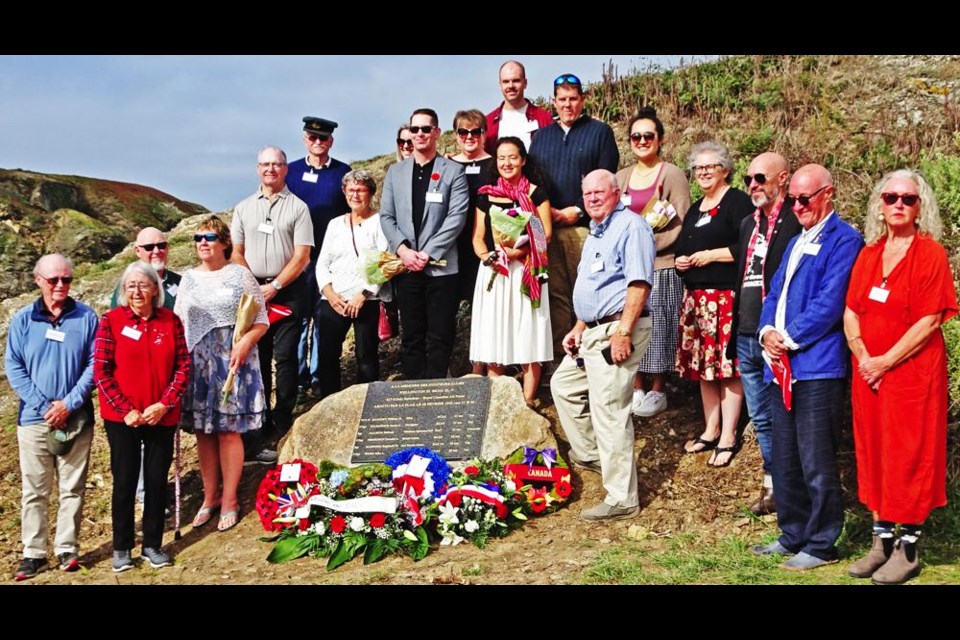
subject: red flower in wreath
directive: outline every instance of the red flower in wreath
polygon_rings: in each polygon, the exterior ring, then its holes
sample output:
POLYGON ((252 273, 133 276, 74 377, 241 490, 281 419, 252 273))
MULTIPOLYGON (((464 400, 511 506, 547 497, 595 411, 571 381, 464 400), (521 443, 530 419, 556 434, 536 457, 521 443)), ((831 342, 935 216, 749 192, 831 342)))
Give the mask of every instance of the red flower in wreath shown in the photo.
POLYGON ((372 528, 381 528, 385 525, 386 515, 383 513, 374 513, 370 518, 369 523, 372 528))
POLYGON ((565 481, 559 481, 554 485, 554 490, 558 497, 562 498, 566 498, 570 496, 572 492, 572 488, 570 483, 565 481))
POLYGON ((468 476, 472 477, 476 477, 479 473, 479 468, 475 466, 471 465, 472 466, 468 466, 464 469, 464 473, 468 476))
POLYGON ((379 489, 371 489, 369 493, 370 496, 381 496, 383 492, 379 489))
POLYGON ((497 502, 496 507, 496 516, 501 520, 506 518, 509 512, 507 506, 502 502, 497 502))
POLYGON ((305 518, 298 520, 298 527, 300 531, 305 531, 309 528, 310 524, 310 523, 309 519, 305 518))
POLYGON ((340 515, 336 515, 331 521, 329 527, 332 532, 338 534, 342 533, 345 529, 347 524, 345 518, 340 515))
POLYGON ((455 507, 460 507, 462 499, 460 493, 454 493, 448 496, 447 502, 455 507))
POLYGON ((528 497, 533 513, 542 513, 547 507, 547 492, 545 487, 540 487, 542 488, 532 490, 528 497))

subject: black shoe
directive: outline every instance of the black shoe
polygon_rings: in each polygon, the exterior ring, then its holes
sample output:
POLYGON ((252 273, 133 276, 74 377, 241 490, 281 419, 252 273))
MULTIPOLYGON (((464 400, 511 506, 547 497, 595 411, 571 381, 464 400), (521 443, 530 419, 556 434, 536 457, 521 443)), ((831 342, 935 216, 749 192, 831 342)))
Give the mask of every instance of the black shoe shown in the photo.
POLYGON ((73 572, 81 569, 81 566, 78 554, 71 552, 63 552, 57 556, 61 570, 65 572, 73 572))
POLYGON ((34 577, 41 572, 48 568, 48 562, 46 558, 26 558, 26 556, 16 570, 15 577, 15 581, 22 581, 34 577))

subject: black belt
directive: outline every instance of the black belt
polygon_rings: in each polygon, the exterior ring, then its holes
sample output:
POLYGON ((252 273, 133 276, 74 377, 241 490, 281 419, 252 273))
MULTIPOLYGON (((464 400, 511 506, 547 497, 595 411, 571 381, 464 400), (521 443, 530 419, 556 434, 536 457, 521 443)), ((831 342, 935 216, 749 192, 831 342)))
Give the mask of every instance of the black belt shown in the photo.
MULTIPOLYGON (((622 311, 593 321, 585 321, 585 323, 588 327, 593 328, 619 320, 622 316, 622 311)), ((638 317, 642 318, 651 315, 648 309, 644 309, 638 317)))
MULTIPOLYGON (((295 285, 305 280, 304 275, 306 274, 301 274, 301 275, 282 286, 283 288, 287 288, 295 285)), ((269 284, 277 279, 275 275, 274 277, 256 278, 256 281, 261 285, 269 284)))

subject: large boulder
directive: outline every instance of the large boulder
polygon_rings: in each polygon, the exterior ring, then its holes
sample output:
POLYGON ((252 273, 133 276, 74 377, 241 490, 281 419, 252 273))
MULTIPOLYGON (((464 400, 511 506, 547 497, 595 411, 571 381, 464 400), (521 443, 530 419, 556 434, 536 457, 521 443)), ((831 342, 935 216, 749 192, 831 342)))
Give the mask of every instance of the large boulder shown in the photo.
MULTIPOLYGON (((328 397, 297 419, 289 433, 281 443, 280 460, 285 461, 300 458, 316 463, 326 459, 342 465, 349 465, 369 384, 358 384, 328 397)), ((491 379, 490 398, 484 435, 480 456, 486 458, 503 458, 521 446, 528 445, 540 449, 557 445, 548 420, 526 406, 520 385, 516 379, 503 376, 491 379)))

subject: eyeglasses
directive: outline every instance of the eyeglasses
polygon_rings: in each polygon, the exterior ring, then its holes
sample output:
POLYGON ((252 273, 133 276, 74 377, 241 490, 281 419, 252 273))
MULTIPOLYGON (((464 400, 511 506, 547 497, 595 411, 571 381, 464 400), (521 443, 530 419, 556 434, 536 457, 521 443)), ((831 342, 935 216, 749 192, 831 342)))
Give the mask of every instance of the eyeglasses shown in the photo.
POLYGON ((572 74, 564 74, 557 77, 554 81, 554 86, 565 84, 569 84, 582 85, 581 80, 576 76, 572 74))
POLYGON ((423 126, 410 126, 409 131, 413 134, 417 134, 421 132, 428 135, 432 133, 433 130, 438 127, 431 125, 425 125, 423 126))
POLYGON ((218 233, 197 233, 199 234, 194 234, 193 239, 196 244, 204 240, 208 242, 214 242, 220 239, 218 233))
POLYGON ((812 199, 829 186, 830 185, 825 185, 811 194, 807 195, 803 195, 793 196, 788 193, 788 197, 793 198, 796 202, 805 207, 809 205, 812 199))
POLYGON ((331 137, 331 134, 321 133, 315 134, 306 134, 307 139, 311 142, 319 141, 324 142, 328 141, 331 137))
POLYGON ((484 132, 484 128, 465 129, 467 128, 457 128, 457 135, 461 138, 467 138, 468 136, 472 136, 475 138, 479 138, 484 132))
POLYGON ((152 283, 140 283, 128 282, 125 286, 125 290, 133 292, 134 291, 148 291, 152 289, 155 285, 152 283))
POLYGON ((66 286, 70 285, 73 280, 73 276, 55 276, 50 278, 43 276, 38 276, 40 277, 52 286, 56 286, 61 283, 66 286))
POLYGON ((898 200, 902 200, 904 206, 914 206, 919 201, 920 197, 918 194, 906 194, 884 193, 880 195, 883 202, 888 205, 894 205, 898 200))
POLYGON ((152 252, 155 248, 161 250, 165 250, 168 246, 168 242, 164 241, 164 242, 153 243, 149 243, 141 245, 137 246, 147 252, 152 252))
POLYGON ((404 147, 410 146, 409 147, 413 146, 413 139, 407 139, 397 138, 395 143, 399 146, 404 147))
POLYGON ((346 188, 347 193, 352 194, 367 194, 371 191, 366 187, 352 187, 347 189, 346 188))
POLYGON ((725 167, 719 163, 713 163, 715 164, 699 165, 695 165, 691 168, 694 174, 703 173, 713 173, 721 170, 725 167))
POLYGON ((743 178, 745 186, 749 188, 754 181, 760 185, 766 184, 767 179, 766 175, 761 173, 757 173, 753 175, 745 175, 743 178))
POLYGON ((650 143, 657 139, 657 134, 654 132, 635 132, 630 134, 629 139, 630 137, 631 142, 638 144, 643 141, 650 143))
POLYGON ((286 166, 287 162, 258 162, 258 167, 265 169, 268 168, 273 168, 278 169, 286 166))

